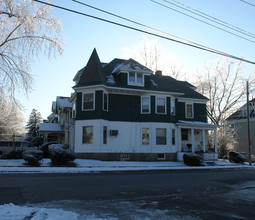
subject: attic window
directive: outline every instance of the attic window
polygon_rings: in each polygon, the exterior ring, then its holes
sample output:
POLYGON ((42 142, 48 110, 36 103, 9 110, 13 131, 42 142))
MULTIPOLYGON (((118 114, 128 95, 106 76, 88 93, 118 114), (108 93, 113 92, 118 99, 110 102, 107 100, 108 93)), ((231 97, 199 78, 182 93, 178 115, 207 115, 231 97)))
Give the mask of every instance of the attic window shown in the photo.
POLYGON ((130 85, 134 85, 143 86, 144 84, 144 78, 143 74, 134 72, 129 72, 128 75, 128 84, 130 85))

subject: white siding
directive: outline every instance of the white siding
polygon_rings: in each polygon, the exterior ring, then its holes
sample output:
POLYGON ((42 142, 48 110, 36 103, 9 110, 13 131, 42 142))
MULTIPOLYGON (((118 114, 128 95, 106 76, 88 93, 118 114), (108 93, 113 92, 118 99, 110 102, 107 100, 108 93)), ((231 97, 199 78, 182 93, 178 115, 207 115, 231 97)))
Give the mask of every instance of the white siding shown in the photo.
POLYGON ((79 121, 77 120, 75 124, 75 152, 78 153, 136 153, 176 153, 178 148, 177 146, 177 142, 175 146, 172 146, 172 138, 171 133, 173 127, 177 130, 176 126, 172 123, 155 123, 147 122, 149 123, 129 122, 115 122, 103 120, 89 120, 79 121), (82 126, 93 126, 93 144, 82 144, 82 126), (167 128, 167 145, 156 145, 156 128, 167 128), (150 141, 149 145, 142 145, 142 128, 150 128, 150 141), (107 126, 107 144, 103 144, 103 126, 107 126), (118 136, 110 136, 110 130, 118 130, 118 136))

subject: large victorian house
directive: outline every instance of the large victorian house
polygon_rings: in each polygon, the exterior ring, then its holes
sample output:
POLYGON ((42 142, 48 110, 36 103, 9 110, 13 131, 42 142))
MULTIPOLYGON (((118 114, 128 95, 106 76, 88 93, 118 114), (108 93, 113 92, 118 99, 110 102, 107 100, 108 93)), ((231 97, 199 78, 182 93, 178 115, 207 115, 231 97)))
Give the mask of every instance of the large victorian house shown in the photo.
POLYGON ((73 148, 78 157, 83 158, 110 160, 182 160, 182 156, 184 152, 199 152, 209 159, 217 159, 217 147, 216 126, 208 123, 207 124, 206 107, 207 98, 195 91, 193 86, 186 82, 178 81, 171 77, 162 75, 161 71, 154 72, 132 59, 127 60, 121 59, 115 59, 108 63, 102 63, 99 58, 96 50, 94 50, 86 66, 77 73, 74 78, 75 84, 73 88, 75 92, 69 101, 72 102, 72 116, 75 120, 74 127, 74 137, 73 148), (208 146, 208 131, 214 132, 215 144, 212 154, 208 146))

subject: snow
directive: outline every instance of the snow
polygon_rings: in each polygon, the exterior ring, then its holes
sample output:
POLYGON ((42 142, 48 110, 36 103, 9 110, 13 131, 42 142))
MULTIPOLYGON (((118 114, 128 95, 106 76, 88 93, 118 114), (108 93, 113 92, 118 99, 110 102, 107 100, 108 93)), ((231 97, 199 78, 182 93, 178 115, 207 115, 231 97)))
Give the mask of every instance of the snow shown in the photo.
POLYGON ((74 220, 78 219, 79 215, 74 212, 62 210, 60 209, 56 209, 50 208, 52 209, 40 208, 35 208, 24 206, 17 206, 11 203, 9 204, 0 205, 0 219, 3 220, 22 220, 26 219, 39 220, 53 220, 57 219, 66 220, 70 220, 70 219, 74 220))
POLYGON ((40 131, 63 131, 61 128, 59 123, 40 123, 39 126, 40 131))
POLYGON ((115 84, 115 81, 113 75, 109 75, 107 78, 107 83, 114 84, 115 84))
POLYGON ((25 161, 22 159, 5 160, 1 159, 0 162, 0 173, 78 173, 101 172, 109 172, 132 171, 142 171, 165 170, 169 170, 208 169, 225 169, 254 168, 255 164, 253 166, 249 166, 248 163, 242 164, 238 164, 227 162, 229 161, 221 160, 215 161, 216 165, 211 165, 199 167, 191 167, 186 165, 182 162, 168 161, 142 162, 126 161, 105 161, 82 159, 76 159, 74 162, 78 165, 75 167, 51 167, 50 159, 42 159, 40 167, 32 167, 25 165, 25 161))
POLYGON ((219 127, 218 126, 218 125, 206 123, 207 122, 193 121, 187 121, 179 120, 178 122, 180 123, 192 125, 203 126, 219 127))
POLYGON ((65 97, 57 96, 57 102, 58 108, 72 108, 72 103, 70 102, 69 101, 70 98, 69 97, 65 97))

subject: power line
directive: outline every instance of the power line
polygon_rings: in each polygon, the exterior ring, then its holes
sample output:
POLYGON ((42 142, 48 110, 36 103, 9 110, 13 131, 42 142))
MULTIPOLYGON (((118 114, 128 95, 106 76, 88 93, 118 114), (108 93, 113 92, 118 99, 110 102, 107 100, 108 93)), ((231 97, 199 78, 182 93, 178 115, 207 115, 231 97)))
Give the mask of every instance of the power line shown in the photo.
POLYGON ((177 40, 160 35, 151 32, 145 31, 140 29, 125 25, 115 22, 98 17, 87 14, 77 11, 67 8, 53 4, 46 2, 45 2, 38 0, 32 0, 34 1, 43 4, 47 5, 63 10, 77 14, 88 17, 105 22, 119 26, 136 31, 150 35, 174 42, 188 46, 198 49, 202 50, 216 54, 234 59, 242 61, 247 63, 254 64, 255 64, 255 62, 251 61, 229 54, 219 51, 209 49, 201 47, 187 43, 177 40))
MULTIPOLYGON (((199 14, 205 15, 204 16, 209 17, 205 19, 211 20, 211 19, 214 19, 212 20, 213 22, 219 23, 220 25, 226 26, 227 28, 229 28, 244 34, 251 37, 255 37, 255 34, 252 33, 238 27, 228 23, 213 16, 207 14, 203 12, 193 8, 178 1, 177 0, 169 0, 178 4, 181 5, 187 8, 190 9, 189 11, 192 13, 197 14, 198 16, 204 17, 200 15, 199 14), (195 13, 191 11, 190 10, 196 11, 195 12, 197 12, 197 13, 195 13), (213 21, 213 20, 216 20, 216 21, 213 21), (197 13, 199 13, 198 15, 197 13), (210 17, 211 19, 209 19, 210 17), (217 20, 218 22, 216 22, 217 20), (225 25, 223 25, 224 23, 225 25), (222 23, 222 24, 221 24, 222 23), (246 34, 245 34, 246 33, 246 34)), ((166 0, 162 0, 166 2, 170 2, 166 0)), ((241 1, 242 1, 242 0, 241 1)), ((255 5, 254 5, 255 6, 255 5)))
MULTIPOLYGON (((152 27, 135 21, 118 15, 93 6, 87 4, 76 0, 72 0, 72 1, 77 3, 91 8, 102 12, 113 16, 121 19, 141 26, 158 32, 161 33, 165 34, 170 36, 187 42, 198 46, 206 48, 211 50, 218 51, 213 49, 197 43, 193 42, 177 36, 171 34, 166 32, 152 27)), ((219 50, 218 52, 220 52, 219 50)))
MULTIPOLYGON (((164 4, 158 2, 154 0, 149 0, 155 3, 170 10, 172 10, 186 16, 201 22, 218 29, 230 34, 231 34, 238 37, 253 43, 255 43, 255 41, 249 40, 251 39, 246 38, 234 33, 224 29, 212 24, 195 17, 187 14, 176 9, 172 8, 171 7, 164 4)), ((170 4, 172 4, 171 2, 170 4)))
POLYGON ((249 5, 255 7, 255 5, 246 1, 242 0, 240 0, 240 1, 249 5))

